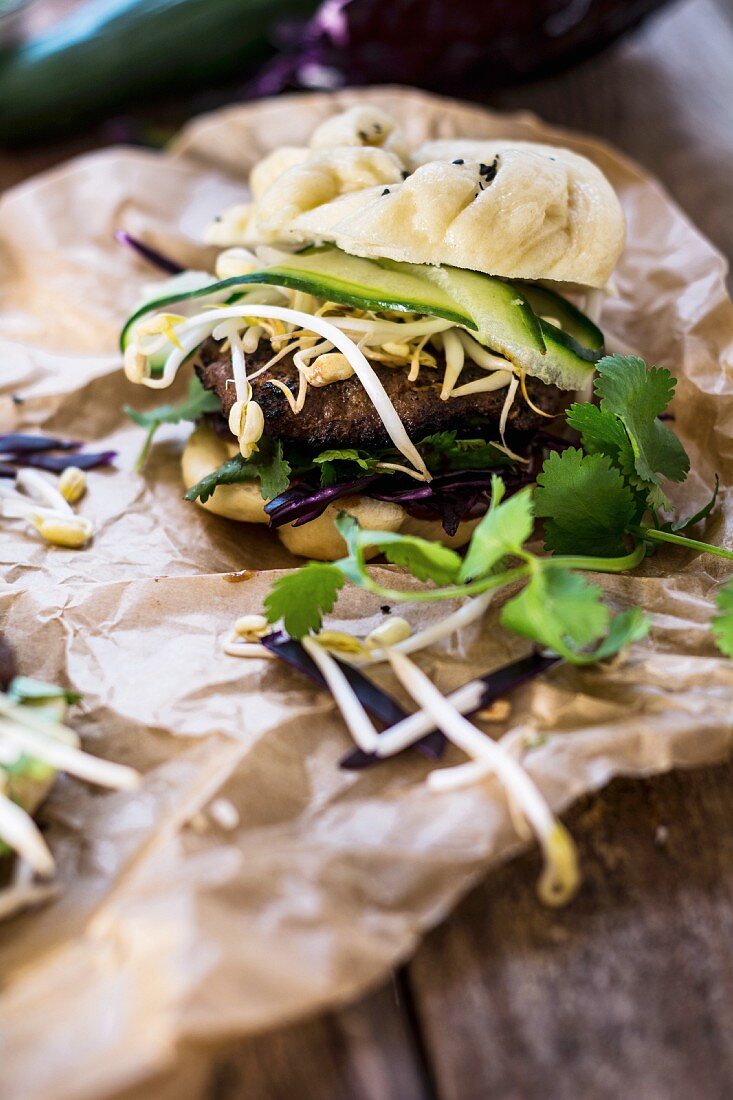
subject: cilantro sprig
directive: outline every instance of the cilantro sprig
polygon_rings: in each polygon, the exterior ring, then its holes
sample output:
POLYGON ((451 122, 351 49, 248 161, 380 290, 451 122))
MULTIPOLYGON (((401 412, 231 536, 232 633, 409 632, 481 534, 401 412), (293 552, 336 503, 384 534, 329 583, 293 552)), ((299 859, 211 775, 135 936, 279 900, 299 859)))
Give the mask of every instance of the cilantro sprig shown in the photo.
POLYGON ((611 655, 626 644, 644 636, 650 624, 638 609, 613 615, 602 600, 602 590, 571 570, 571 566, 615 572, 630 568, 644 556, 636 552, 618 559, 542 557, 531 552, 526 545, 533 528, 532 490, 525 490, 505 500, 503 480, 493 475, 491 507, 474 531, 465 557, 437 542, 397 533, 363 530, 354 518, 342 512, 336 522, 348 550, 348 556, 335 563, 311 563, 277 581, 265 601, 265 612, 270 622, 284 621, 286 629, 295 638, 320 627, 323 615, 330 610, 345 579, 388 600, 432 601, 474 595, 524 581, 523 589, 504 605, 501 624, 557 652, 574 664, 585 664, 611 655), (382 586, 370 575, 365 557, 368 549, 380 551, 390 563, 405 567, 418 581, 431 582, 435 587, 406 591, 382 586))
MULTIPOLYGON (((662 519, 662 511, 671 511, 665 483, 684 481, 690 462, 679 439, 660 418, 674 394, 676 381, 665 368, 649 368, 638 357, 608 356, 599 362, 595 391, 599 404, 573 404, 567 422, 579 433, 581 445, 547 457, 534 489, 525 489, 506 499, 502 478, 492 475, 490 509, 475 528, 464 557, 440 543, 411 536, 362 529, 353 518, 342 512, 336 522, 348 554, 334 563, 312 563, 278 581, 264 601, 269 622, 282 621, 295 638, 320 627, 323 616, 331 610, 346 580, 387 600, 434 601, 467 597, 520 585, 501 609, 501 625, 580 665, 608 658, 649 631, 649 619, 639 607, 613 614, 602 598, 602 589, 577 572, 622 573, 639 565, 655 544, 664 542, 733 559, 732 551, 679 534, 709 516, 717 500, 718 480, 707 504, 691 517, 662 519), (426 587, 406 590, 381 586, 369 572, 365 551, 378 551, 391 563, 403 567, 426 587), (535 517, 543 519, 546 557, 529 550, 535 517)), ((720 590, 712 628, 719 649, 733 657, 733 579, 720 590)))
POLYGON ((289 463, 284 457, 281 441, 275 442, 266 437, 262 437, 258 444, 258 449, 248 460, 237 454, 206 476, 185 492, 185 499, 191 501, 199 500, 202 504, 209 500, 219 485, 230 485, 259 479, 259 487, 262 498, 266 501, 275 498, 289 486, 292 469, 289 463))
POLYGON ((166 404, 151 410, 140 412, 128 406, 123 407, 126 415, 141 427, 146 428, 146 436, 135 466, 137 473, 144 468, 154 437, 162 424, 175 424, 185 421, 195 421, 205 413, 220 410, 221 404, 216 394, 204 388, 196 375, 190 379, 186 398, 177 405, 166 404))
POLYGON ((665 482, 679 483, 686 478, 691 463, 681 443, 669 427, 660 420, 674 394, 676 381, 666 368, 648 367, 635 356, 607 356, 597 363, 598 374, 594 388, 599 404, 573 404, 568 412, 567 423, 579 433, 582 446, 549 456, 537 479, 536 514, 545 520, 545 548, 554 553, 569 553, 574 549, 593 554, 615 556, 637 540, 649 544, 665 542, 733 560, 732 551, 680 535, 681 531, 707 518, 717 499, 718 479, 709 502, 690 518, 662 521, 659 510, 673 510, 665 490, 665 482))
MULTIPOLYGON (((401 463, 401 455, 393 448, 382 448, 370 452, 357 448, 331 448, 311 455, 303 445, 275 443, 266 436, 258 443, 259 451, 248 460, 235 457, 225 462, 187 491, 185 499, 206 501, 212 496, 218 486, 243 482, 260 478, 262 499, 271 500, 287 489, 292 475, 301 477, 315 471, 322 487, 345 483, 375 472, 390 478, 396 471, 387 464, 401 463)), ((432 473, 448 473, 463 470, 496 468, 514 464, 511 459, 492 445, 481 440, 458 438, 457 431, 445 431, 426 437, 417 445, 432 473)), ((136 414, 132 417, 152 417, 152 414, 136 414)), ((143 454, 150 448, 147 441, 143 454)))

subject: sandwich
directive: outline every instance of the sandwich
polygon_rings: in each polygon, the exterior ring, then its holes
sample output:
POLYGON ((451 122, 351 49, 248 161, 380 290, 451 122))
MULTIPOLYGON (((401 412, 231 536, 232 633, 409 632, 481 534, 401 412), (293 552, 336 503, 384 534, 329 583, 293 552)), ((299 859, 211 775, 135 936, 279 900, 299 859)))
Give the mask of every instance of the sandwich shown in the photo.
POLYGON ((452 138, 410 148, 404 134, 382 110, 361 105, 324 120, 305 146, 278 147, 253 167, 249 200, 222 213, 209 228, 208 241, 220 249, 214 272, 186 271, 158 284, 125 324, 121 339, 127 378, 153 388, 167 388, 186 363, 193 369, 198 422, 182 454, 186 498, 221 516, 247 523, 269 524, 292 553, 322 560, 337 560, 345 548, 332 518, 344 510, 370 530, 419 534, 460 548, 490 503, 491 472, 500 472, 509 491, 531 482, 552 440, 552 423, 580 393, 588 391, 605 342, 596 320, 624 243, 625 223, 618 197, 598 166, 568 149, 523 141, 452 138))

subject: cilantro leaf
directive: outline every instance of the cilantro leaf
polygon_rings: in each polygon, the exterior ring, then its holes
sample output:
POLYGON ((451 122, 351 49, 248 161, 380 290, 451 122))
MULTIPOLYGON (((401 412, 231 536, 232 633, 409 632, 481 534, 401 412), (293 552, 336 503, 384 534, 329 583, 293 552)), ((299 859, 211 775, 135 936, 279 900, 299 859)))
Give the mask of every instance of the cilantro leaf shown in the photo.
POLYGON ((522 591, 504 606, 501 617, 503 625, 552 649, 566 657, 599 639, 608 629, 610 614, 602 600, 600 587, 588 582, 580 575, 561 568, 552 568, 535 572, 530 581, 522 591))
MULTIPOLYGON (((633 455, 633 468, 626 471, 629 476, 636 475, 636 479, 644 485, 659 486, 661 475, 674 482, 683 482, 690 468, 689 459, 679 438, 657 418, 666 409, 674 394, 676 381, 667 368, 647 367, 643 360, 634 356, 606 356, 596 364, 599 375, 595 383, 595 391, 601 402, 601 411, 615 415, 621 421, 628 435, 633 455)), ((663 494, 656 492, 653 497, 656 503, 662 502, 663 494)))
POLYGON ((260 479, 260 491, 264 500, 273 500, 290 486, 291 466, 284 457, 282 444, 279 440, 274 444, 264 438, 258 443, 259 449, 251 458, 257 470, 257 475, 260 479))
POLYGON ((203 504, 211 497, 219 485, 236 484, 260 478, 260 492, 263 500, 272 500, 287 489, 290 483, 291 467, 283 456, 282 445, 279 441, 273 444, 266 440, 260 440, 260 450, 249 459, 244 459, 241 455, 237 455, 225 462, 185 492, 185 499, 191 501, 199 500, 203 504))
POLYGON ((622 475, 606 454, 599 453, 586 455, 573 447, 562 452, 549 455, 537 480, 537 489, 534 497, 536 515, 545 518, 545 549, 562 554, 582 554, 613 557, 627 553, 623 534, 637 511, 633 493, 626 485, 622 475))
POLYGON ((264 601, 265 615, 270 623, 275 623, 282 619, 286 630, 290 636, 298 639, 320 628, 323 616, 332 610, 339 592, 345 581, 344 575, 336 565, 323 562, 311 562, 295 571, 287 573, 276 582, 264 601))
POLYGON ((545 568, 534 573, 528 585, 503 608, 501 618, 502 625, 553 650, 573 664, 588 664, 611 656, 624 646, 642 637, 649 631, 649 621, 638 607, 621 613, 611 619, 608 607, 601 601, 602 590, 579 574, 560 568, 545 568), (600 644, 593 650, 588 648, 600 639, 600 644))
POLYGON ((634 459, 629 438, 621 421, 611 412, 590 403, 574 403, 567 412, 567 424, 580 433, 583 449, 589 454, 603 454, 608 456, 614 464, 623 468, 633 468, 634 459))
POLYGON ((358 521, 355 517, 345 511, 339 511, 335 521, 335 525, 345 542, 350 555, 355 556, 359 551, 359 541, 362 530, 358 521))
POLYGON ((421 448, 427 450, 431 449, 437 453, 448 453, 456 446, 457 431, 453 430, 443 430, 432 434, 423 438, 417 445, 421 448))
POLYGON ((690 517, 679 520, 671 525, 671 531, 676 532, 683 531, 690 527, 695 525, 709 516, 716 504, 719 490, 720 482, 718 474, 716 474, 712 495, 706 504, 690 517))
POLYGON ((638 606, 619 613, 612 618, 609 631, 605 638, 592 653, 588 655, 588 660, 597 661, 603 660, 613 656, 622 649, 636 641, 640 640, 648 634, 650 627, 650 621, 648 617, 638 606))
POLYGON ((729 657, 733 657, 733 578, 727 581, 719 590, 716 597, 717 613, 713 619, 711 628, 718 648, 722 653, 729 657))
POLYGON ((254 479, 258 476, 256 468, 252 462, 236 455, 208 474, 185 492, 184 498, 189 501, 199 500, 202 504, 208 501, 218 486, 239 483, 254 479))
POLYGON ((446 585, 455 582, 462 564, 462 558, 456 552, 437 541, 426 540, 416 536, 396 535, 393 540, 381 543, 380 548, 389 562, 407 569, 419 580, 424 581, 430 580, 439 585, 446 585))
POLYGON ((364 551, 368 548, 377 548, 390 563, 405 568, 420 581, 432 581, 438 585, 451 584, 456 580, 462 563, 460 555, 440 542, 392 532, 376 531, 361 528, 356 519, 345 512, 340 512, 335 525, 347 544, 350 558, 339 563, 351 580, 362 576, 365 570, 364 551))
POLYGON ((448 471, 466 469, 477 469, 513 465, 513 460, 490 443, 480 438, 466 439, 457 439, 457 431, 438 432, 424 438, 417 446, 431 471, 448 471))
POLYGON ((352 448, 344 449, 332 449, 323 451, 313 458, 315 464, 322 464, 327 462, 340 461, 354 462, 364 469, 369 469, 374 461, 365 453, 352 448))
POLYGON ((334 484, 339 481, 347 480, 360 475, 360 471, 370 471, 376 466, 378 459, 374 456, 362 451, 352 448, 326 450, 313 457, 313 464, 321 467, 321 485, 325 486, 334 484), (354 464, 358 469, 352 473, 338 469, 335 463, 341 463, 354 464))
POLYGON ((123 407, 125 414, 139 426, 147 429, 147 434, 136 463, 136 469, 139 473, 144 465, 157 430, 163 424, 176 424, 185 420, 196 421, 202 414, 221 410, 220 401, 216 394, 204 388, 195 374, 190 380, 186 398, 177 405, 166 404, 151 410, 140 412, 128 406, 123 407))
POLYGON ((458 579, 462 582, 478 579, 488 575, 501 559, 511 554, 516 554, 531 535, 533 526, 533 511, 531 490, 523 490, 503 502, 504 484, 500 478, 493 474, 491 502, 489 510, 474 530, 458 579))

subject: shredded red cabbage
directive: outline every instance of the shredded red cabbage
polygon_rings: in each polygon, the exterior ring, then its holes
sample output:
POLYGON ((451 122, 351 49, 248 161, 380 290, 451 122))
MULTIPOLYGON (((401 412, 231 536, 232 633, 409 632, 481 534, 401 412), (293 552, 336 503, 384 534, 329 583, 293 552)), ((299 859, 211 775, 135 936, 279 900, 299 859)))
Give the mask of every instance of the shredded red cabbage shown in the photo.
MULTIPOLYGON (((552 668, 561 662, 562 658, 554 654, 545 656, 538 651, 533 651, 530 655, 501 667, 478 679, 485 685, 475 709, 469 713, 475 713, 552 668)), ((390 757, 380 757, 357 748, 347 754, 340 762, 341 767, 350 770, 359 770, 380 763, 384 763, 390 757)), ((438 731, 426 735, 421 744, 438 731)))
MULTIPOLYGON (((397 476, 371 475, 327 487, 315 487, 304 481, 297 483, 264 507, 273 528, 289 524, 300 526, 321 515, 331 502, 347 495, 362 494, 376 499, 400 504, 409 514, 419 518, 440 520, 447 534, 452 536, 464 520, 485 514, 490 501, 491 470, 462 470, 437 476, 428 484, 397 476)), ((537 470, 532 461, 528 467, 504 472, 503 477, 510 493, 534 481, 537 470)))
POLYGON ((0 435, 0 453, 4 454, 15 453, 38 452, 52 450, 73 450, 81 447, 82 443, 78 441, 71 441, 58 438, 20 433, 6 433, 0 435))
POLYGON ((175 260, 146 244, 141 240, 122 230, 117 230, 114 234, 114 239, 119 243, 129 247, 155 267, 171 275, 179 274, 186 269, 175 260))
POLYGON ((83 470, 89 470, 104 466, 111 466, 117 456, 117 452, 112 450, 101 452, 78 453, 63 455, 54 455, 42 453, 8 456, 9 461, 21 466, 37 468, 56 473, 60 473, 68 467, 73 466, 83 470))
POLYGON ((300 526, 321 515, 329 504, 340 497, 355 493, 363 493, 366 488, 380 479, 380 475, 370 475, 339 484, 316 488, 305 482, 298 482, 279 496, 265 505, 265 510, 270 519, 270 526, 275 528, 288 524, 300 526))
POLYGON ((80 452, 81 442, 52 437, 20 433, 0 433, 0 477, 15 478, 17 471, 16 467, 31 467, 59 473, 71 465, 84 470, 111 465, 117 455, 117 451, 109 450, 101 452, 80 452), (51 450, 65 452, 61 454, 50 454, 51 450))
MULTIPOLYGON (((342 662, 338 662, 352 689, 364 708, 375 718, 389 727, 406 717, 407 713, 391 696, 358 670, 342 662)), ((301 644, 283 632, 279 631, 263 637, 262 642, 264 647, 321 687, 328 688, 320 671, 301 644)), ((419 740, 414 746, 421 754, 432 760, 440 760, 446 745, 446 738, 436 729, 419 740)), ((350 753, 341 763, 342 767, 351 768, 363 767, 374 759, 370 755, 357 750, 358 764, 353 761, 354 754, 350 753)))

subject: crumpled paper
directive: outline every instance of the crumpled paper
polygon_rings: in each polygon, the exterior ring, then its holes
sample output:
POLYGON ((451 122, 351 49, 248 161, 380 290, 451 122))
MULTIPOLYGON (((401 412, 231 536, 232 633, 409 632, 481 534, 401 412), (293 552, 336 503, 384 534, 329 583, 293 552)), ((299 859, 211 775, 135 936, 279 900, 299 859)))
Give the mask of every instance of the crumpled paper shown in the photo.
MULTIPOLYGON (((145 777, 138 793, 108 793, 60 777, 42 815, 59 868, 59 900, 4 925, 0 931, 0 1097, 28 1100, 96 1100, 137 1085, 145 1098, 156 1096, 151 1081, 192 1043, 259 1031, 357 996, 413 950, 421 932, 441 919, 481 873, 519 848, 497 783, 436 795, 423 784, 429 766, 413 753, 361 774, 338 770, 348 739, 329 698, 279 663, 226 657, 220 647, 236 616, 258 610, 276 572, 295 563, 267 530, 233 524, 183 503, 177 463, 184 429, 163 429, 144 477, 131 472, 141 433, 124 418, 121 406, 152 407, 161 397, 124 381, 115 342, 120 323, 153 272, 112 240, 114 229, 125 228, 197 267, 208 258, 197 242, 210 218, 242 195, 249 166, 277 144, 297 144, 328 114, 359 101, 373 101, 397 117, 413 143, 438 136, 512 136, 566 144, 596 160, 619 190, 629 223, 628 246, 618 269, 619 297, 608 301, 603 320, 610 348, 632 347, 679 375, 675 425, 691 452, 695 473, 677 497, 687 505, 700 504, 716 470, 725 486, 705 537, 733 544, 733 309, 725 291, 726 264, 655 181, 615 152, 589 138, 550 129, 527 115, 503 116, 411 91, 380 89, 282 98, 221 111, 189 124, 167 154, 116 148, 80 158, 8 193, 0 206, 1 392, 22 396, 21 422, 119 450, 117 470, 92 473, 82 508, 98 529, 90 548, 71 552, 47 546, 21 524, 4 523, 0 532, 0 624, 15 645, 23 673, 66 684, 85 696, 72 722, 91 751, 138 767, 145 777), (228 798, 240 814, 236 828, 195 830, 188 824, 215 796, 228 798)), ((727 568, 719 559, 662 551, 633 575, 601 580, 613 602, 643 604, 653 616, 652 636, 611 669, 557 669, 513 698, 509 725, 525 724, 545 735, 525 757, 526 767, 556 810, 617 774, 642 775, 721 759, 733 739, 733 665, 716 652, 708 628, 716 589, 727 568)), ((526 650, 526 644, 501 632, 495 614, 419 659, 443 690, 450 689, 526 650)), ((335 624, 365 630, 379 621, 378 600, 348 589, 336 609, 335 624)), ((420 625, 445 610, 408 604, 403 613, 420 625)))

